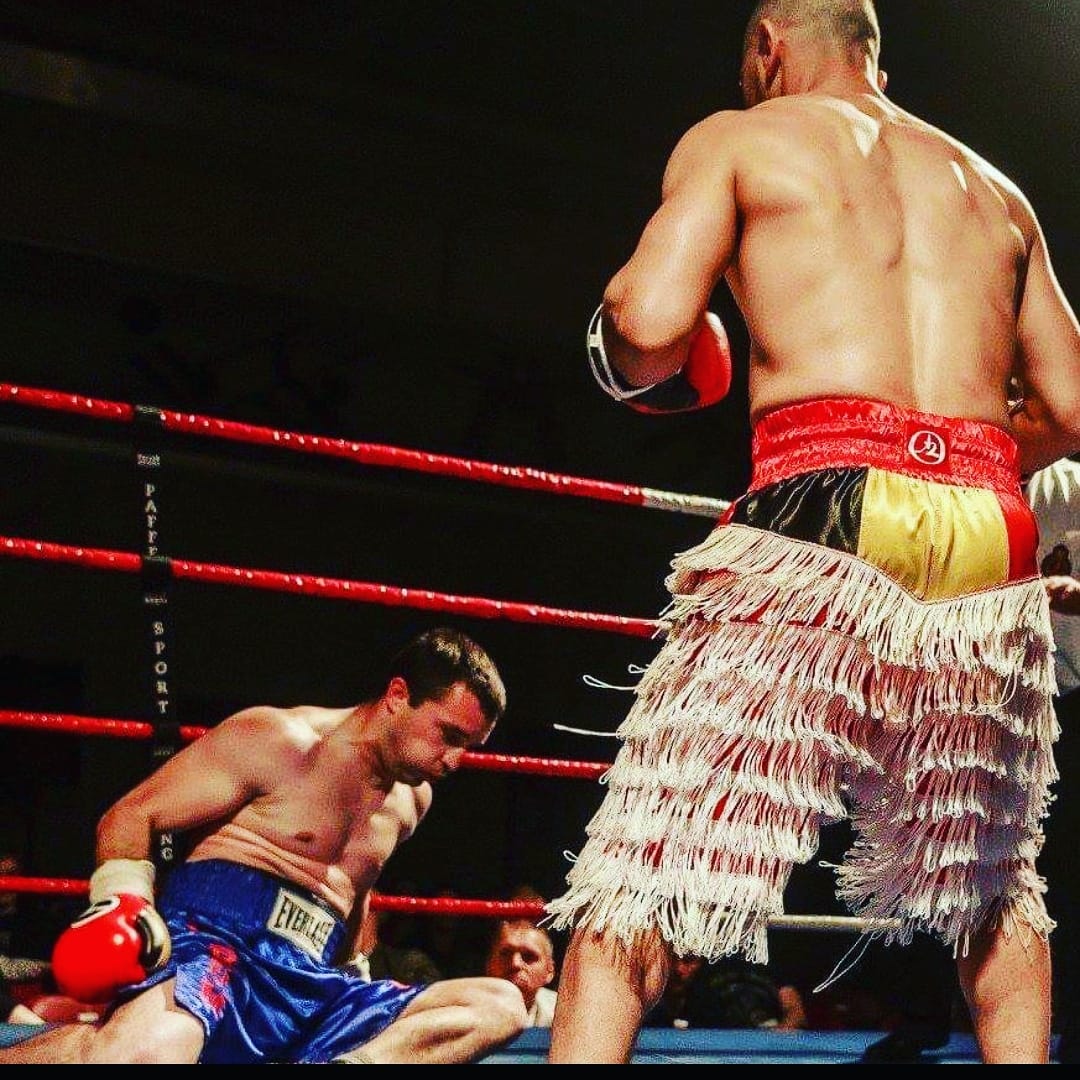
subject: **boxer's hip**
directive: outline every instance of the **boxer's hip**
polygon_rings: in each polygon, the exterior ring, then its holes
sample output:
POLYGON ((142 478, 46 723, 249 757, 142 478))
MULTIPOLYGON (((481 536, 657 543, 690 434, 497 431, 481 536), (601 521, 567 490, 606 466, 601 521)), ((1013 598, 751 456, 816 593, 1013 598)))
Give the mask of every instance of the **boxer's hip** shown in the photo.
POLYGON ((322 900, 304 888, 256 868, 223 860, 210 859, 184 863, 169 872, 158 906, 167 918, 198 916, 216 928, 246 939, 258 938, 276 940, 284 950, 298 949, 312 959, 327 962, 333 957, 345 934, 345 924, 339 915, 322 900))
POLYGON ((753 474, 748 492, 732 506, 724 522, 746 525, 855 555, 879 568, 914 595, 927 600, 951 598, 1036 576, 1037 524, 1022 492, 1016 444, 1005 431, 989 423, 931 415, 874 400, 827 399, 783 407, 767 414, 756 424, 753 439, 753 474))

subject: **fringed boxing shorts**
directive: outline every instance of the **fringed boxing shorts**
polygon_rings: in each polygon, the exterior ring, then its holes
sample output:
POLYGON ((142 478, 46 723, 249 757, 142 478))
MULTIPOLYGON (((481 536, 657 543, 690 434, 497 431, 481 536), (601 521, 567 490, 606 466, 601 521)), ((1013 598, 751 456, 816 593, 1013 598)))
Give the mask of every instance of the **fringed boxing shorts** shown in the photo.
POLYGON ((657 929, 677 953, 767 961, 766 922, 783 911, 783 893, 794 864, 808 862, 818 849, 820 826, 849 818, 856 838, 837 871, 837 894, 855 915, 900 922, 884 939, 907 944, 916 930, 927 931, 963 953, 972 934, 987 926, 1046 936, 1053 928, 1035 864, 1056 771, 1051 748, 1058 735, 1048 603, 1035 566, 1038 527, 1021 491, 1016 446, 1004 431, 990 424, 928 415, 876 401, 833 399, 779 408, 755 425, 752 484, 702 544, 674 557, 665 642, 637 685, 631 709, 617 732, 623 744, 604 780, 608 790, 567 877, 568 891, 548 904, 548 922, 558 930, 581 924, 629 942, 657 929))

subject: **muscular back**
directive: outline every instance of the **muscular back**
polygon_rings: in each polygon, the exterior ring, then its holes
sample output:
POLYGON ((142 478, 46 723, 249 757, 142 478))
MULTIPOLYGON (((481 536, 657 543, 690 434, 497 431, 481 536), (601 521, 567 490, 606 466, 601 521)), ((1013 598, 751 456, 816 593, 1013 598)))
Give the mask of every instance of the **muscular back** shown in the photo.
POLYGON ((773 407, 809 397, 840 395, 881 398, 928 412, 974 417, 1007 427, 1006 388, 1017 350, 1017 306, 1030 239, 1021 198, 1004 178, 962 145, 882 99, 867 95, 848 101, 813 93, 769 101, 740 116, 737 130, 716 133, 726 141, 735 135, 734 184, 739 221, 736 247, 725 275, 752 335, 750 403, 755 418, 773 407))

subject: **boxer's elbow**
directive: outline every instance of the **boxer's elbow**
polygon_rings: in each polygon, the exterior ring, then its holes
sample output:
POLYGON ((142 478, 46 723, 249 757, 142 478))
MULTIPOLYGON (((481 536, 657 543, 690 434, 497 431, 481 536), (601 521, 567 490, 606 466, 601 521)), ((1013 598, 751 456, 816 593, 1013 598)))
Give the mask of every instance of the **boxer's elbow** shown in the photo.
POLYGON ((672 376, 685 363, 687 343, 696 324, 695 318, 672 303, 665 296, 646 293, 638 289, 610 289, 605 295, 605 330, 611 330, 610 337, 605 332, 605 346, 621 374, 632 384, 649 385, 672 376))
POLYGON ((1080 452, 1080 385, 1075 392, 1065 383, 1054 387, 1051 394, 1036 391, 1029 384, 1018 406, 1010 409, 1010 421, 1013 433, 1020 445, 1022 469, 1026 472, 1033 471, 1062 457, 1080 452))
POLYGON ((149 849, 150 839, 157 828, 148 804, 133 793, 129 793, 110 806, 98 820, 95 833, 97 860, 120 856, 125 857, 144 854, 149 849))
POLYGON ((621 339, 630 347, 644 356, 665 352, 687 338, 696 325, 697 314, 686 310, 661 291, 628 286, 609 289, 604 298, 606 315, 621 339))

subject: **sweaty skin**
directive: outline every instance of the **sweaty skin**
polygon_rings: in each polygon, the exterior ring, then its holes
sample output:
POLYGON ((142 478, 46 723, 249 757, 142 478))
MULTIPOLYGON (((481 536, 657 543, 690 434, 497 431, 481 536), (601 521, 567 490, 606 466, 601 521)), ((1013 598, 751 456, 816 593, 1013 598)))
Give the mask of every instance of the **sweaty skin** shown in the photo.
POLYGON ((375 704, 343 709, 256 707, 237 713, 206 733, 121 800, 102 818, 98 833, 98 860, 141 856, 154 832, 199 829, 204 833, 188 860, 227 859, 274 873, 312 890, 348 918, 357 897, 365 897, 392 851, 414 831, 433 801, 430 781, 456 769, 466 748, 482 744, 491 729, 474 696, 458 683, 441 702, 427 702, 414 709, 391 697, 391 707, 408 716, 403 733, 388 727, 375 704))
POLYGON ((690 129, 678 144, 665 171, 662 205, 649 223, 631 260, 613 277, 604 297, 613 333, 604 340, 623 376, 638 386, 670 376, 685 360, 685 345, 720 278, 726 281, 751 334, 749 405, 754 420, 778 406, 810 398, 841 396, 882 399, 925 412, 982 420, 1008 430, 1020 444, 1025 473, 1047 464, 1080 445, 1080 331, 1054 277, 1039 225, 1027 200, 1007 178, 956 140, 899 108, 867 82, 859 90, 826 81, 815 90, 762 101, 747 112, 718 112, 690 129), (1011 418, 1006 391, 1014 374, 1023 384, 1026 407, 1011 418))

